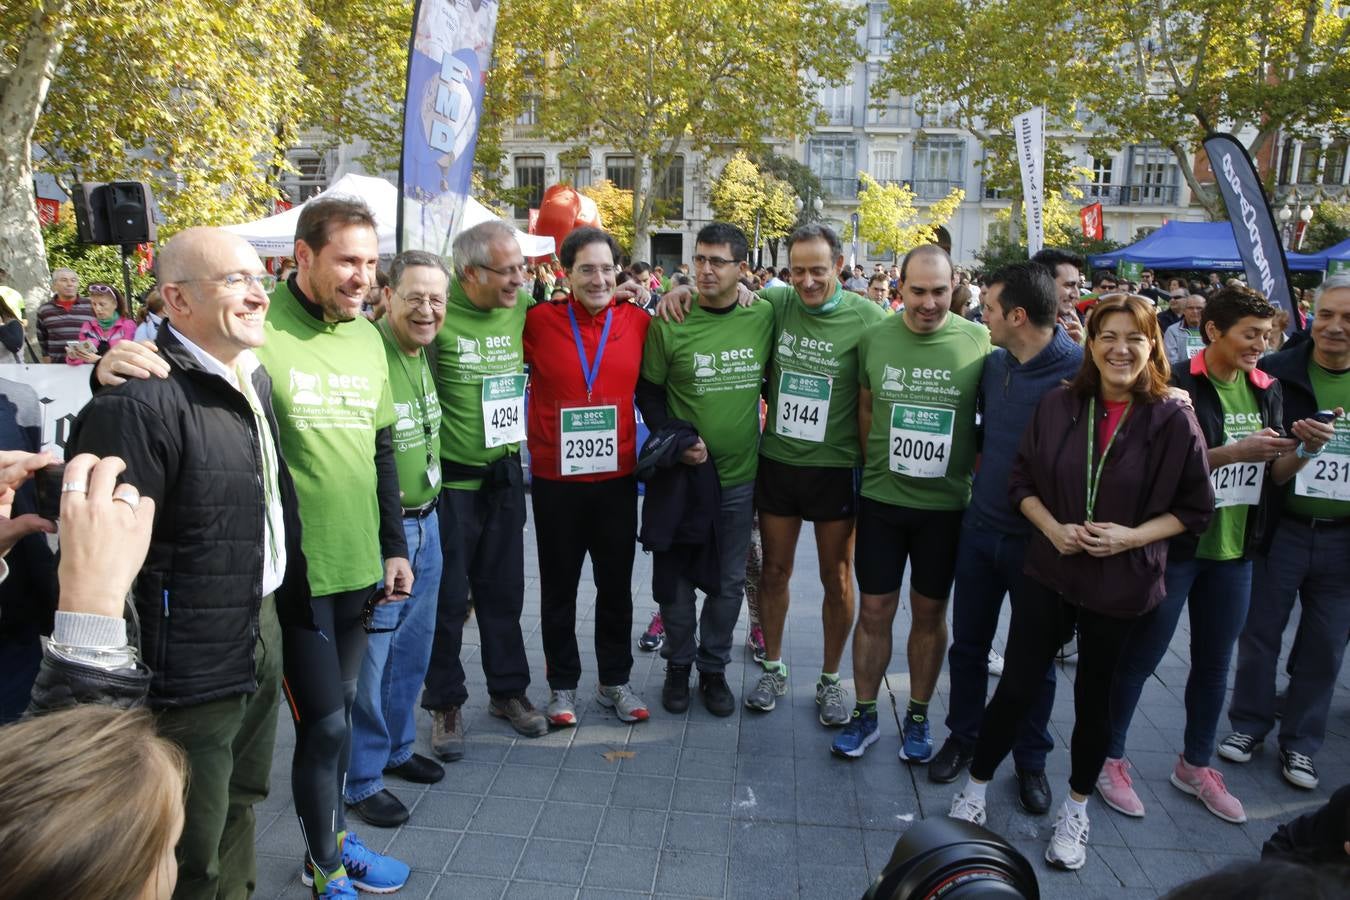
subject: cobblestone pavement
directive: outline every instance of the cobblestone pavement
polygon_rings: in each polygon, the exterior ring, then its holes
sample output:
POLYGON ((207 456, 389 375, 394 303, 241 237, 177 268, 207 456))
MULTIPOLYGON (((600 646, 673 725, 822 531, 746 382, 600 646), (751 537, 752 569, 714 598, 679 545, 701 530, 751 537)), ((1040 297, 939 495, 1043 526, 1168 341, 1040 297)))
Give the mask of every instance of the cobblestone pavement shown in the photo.
MULTIPOLYGON (((791 693, 767 716, 743 709, 728 719, 714 718, 694 699, 688 714, 674 718, 659 707, 664 665, 658 655, 636 652, 632 682, 653 709, 651 721, 629 727, 593 700, 592 585, 582 582, 578 631, 586 669, 579 694, 579 725, 538 739, 518 738, 505 722, 489 717, 474 624, 465 628, 464 649, 471 698, 466 710, 467 754, 432 788, 391 780, 389 787, 413 810, 409 824, 390 831, 353 822, 368 845, 399 856, 415 870, 400 898, 585 898, 700 897, 723 898, 858 898, 886 863, 897 838, 915 821, 945 814, 955 785, 932 785, 923 769, 897 760, 898 730, 884 690, 881 698, 883 738, 860 761, 842 762, 827 752, 833 734, 816 721, 813 689, 821 659, 814 540, 806 527, 798 551, 785 654, 791 668, 791 693), (610 760, 605 753, 618 750, 632 755, 610 760)), ((1332 708, 1328 739, 1317 760, 1323 787, 1310 793, 1286 785, 1278 771, 1273 741, 1246 766, 1215 762, 1250 816, 1246 826, 1227 825, 1166 782, 1181 744, 1188 639, 1185 615, 1169 654, 1145 690, 1130 736, 1129 757, 1147 816, 1130 820, 1091 800, 1090 861, 1076 874, 1049 869, 1042 857, 1054 816, 1030 817, 1017 806, 1010 761, 1001 768, 989 791, 989 825, 1012 841, 1034 864, 1044 898, 1153 898, 1169 887, 1235 861, 1253 858, 1277 823, 1319 806, 1350 774, 1350 677, 1343 671, 1332 708)), ((270 796, 258 816, 259 898, 307 898, 299 879, 303 845, 291 805, 289 772, 294 730, 281 721, 270 796)), ((1071 662, 1062 677, 1051 725, 1058 744, 1047 766, 1058 804, 1068 786, 1067 739, 1072 726, 1071 662)), ((534 679, 529 694, 540 707, 547 699, 539 624, 537 579, 528 577, 523 626, 534 679)), ((903 607, 894 629, 896 652, 887 680, 902 710, 909 690, 903 649, 909 621, 903 607)), ((728 677, 740 700, 760 672, 744 646, 744 612, 728 677)), ((639 553, 635 575, 635 638, 655 608, 650 591, 650 558, 639 553)), ((946 672, 932 706, 935 741, 945 738, 946 672)), ((534 533, 526 526, 527 574, 534 573, 534 533)), ((427 753, 429 722, 422 715, 418 750, 427 753)), ((1006 631, 1006 606, 997 648, 1006 631)))

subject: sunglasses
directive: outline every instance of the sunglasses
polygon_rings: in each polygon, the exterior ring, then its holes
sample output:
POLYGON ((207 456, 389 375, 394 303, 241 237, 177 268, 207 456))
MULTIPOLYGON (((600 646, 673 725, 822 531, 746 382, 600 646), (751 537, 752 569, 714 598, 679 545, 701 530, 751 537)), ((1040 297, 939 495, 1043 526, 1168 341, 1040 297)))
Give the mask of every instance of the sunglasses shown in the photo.
POLYGON ((98 283, 90 285, 88 289, 90 294, 104 294, 116 296, 116 290, 109 285, 98 283))
MULTIPOLYGON (((374 627, 374 615, 377 607, 381 605, 379 601, 384 594, 377 588, 370 595, 364 605, 361 616, 361 623, 364 630, 367 634, 376 634, 391 633, 397 630, 397 626, 393 627, 374 627)), ((411 597, 411 594, 404 592, 395 592, 387 596, 392 600, 405 600, 411 597)))

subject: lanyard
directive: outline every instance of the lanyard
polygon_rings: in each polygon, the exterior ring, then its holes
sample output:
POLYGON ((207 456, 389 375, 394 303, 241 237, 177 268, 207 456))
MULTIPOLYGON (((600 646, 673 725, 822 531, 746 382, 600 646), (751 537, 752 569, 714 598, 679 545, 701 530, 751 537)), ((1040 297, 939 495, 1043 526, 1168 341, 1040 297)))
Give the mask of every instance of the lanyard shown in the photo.
POLYGON ((587 402, 590 402, 594 384, 597 378, 612 323, 613 305, 607 310, 605 321, 593 363, 588 363, 580 330, 573 306, 569 301, 567 308, 572 331, 574 337, 586 387, 587 402))
POLYGON ((388 338, 394 347, 406 382, 411 389, 419 393, 411 407, 415 407, 417 420, 421 426, 424 434, 424 449, 429 467, 434 461, 432 451, 432 432, 425 406, 428 393, 425 376, 427 368, 425 348, 419 349, 418 356, 418 383, 414 384, 407 367, 406 357, 393 335, 390 326, 382 329, 388 334, 388 338))
POLYGON ((1115 426, 1099 460, 1094 462, 1094 451, 1097 427, 1095 420, 1095 397, 1091 397, 1089 404, 1089 427, 1087 443, 1087 471, 1086 475, 1087 497, 1086 522, 1092 522, 1102 473, 1108 455, 1120 430, 1131 411, 1132 404, 1131 400, 1115 426))

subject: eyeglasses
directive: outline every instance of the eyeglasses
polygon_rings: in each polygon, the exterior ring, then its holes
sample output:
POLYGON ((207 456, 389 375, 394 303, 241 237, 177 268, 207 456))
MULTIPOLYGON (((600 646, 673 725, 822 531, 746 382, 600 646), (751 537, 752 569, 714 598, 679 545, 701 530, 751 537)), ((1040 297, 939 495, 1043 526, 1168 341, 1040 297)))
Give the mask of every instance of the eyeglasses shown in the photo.
POLYGON ((502 276, 508 277, 517 275, 524 279, 528 273, 528 267, 523 263, 500 269, 483 264, 478 267, 502 276))
POLYGON ((269 294, 276 287, 278 280, 275 275, 267 274, 258 275, 243 273, 232 273, 224 276, 215 278, 182 279, 177 283, 213 283, 223 285, 227 290, 238 294, 247 293, 250 288, 257 286, 264 294, 269 294))
POLYGON ((108 285, 100 283, 95 283, 90 285, 88 289, 90 294, 105 294, 113 296, 117 296, 115 289, 108 285))
POLYGON ((601 265, 599 266, 587 264, 575 266, 575 271, 581 276, 587 278, 592 277, 598 273, 608 277, 613 275, 618 271, 618 267, 611 265, 601 265))
POLYGON ((695 266, 710 266, 715 269, 720 269, 739 261, 730 259, 713 256, 700 255, 692 256, 692 260, 695 266))
POLYGON ((445 298, 437 297, 410 296, 401 298, 408 306, 414 309, 425 306, 433 311, 441 311, 446 308, 447 302, 445 298))

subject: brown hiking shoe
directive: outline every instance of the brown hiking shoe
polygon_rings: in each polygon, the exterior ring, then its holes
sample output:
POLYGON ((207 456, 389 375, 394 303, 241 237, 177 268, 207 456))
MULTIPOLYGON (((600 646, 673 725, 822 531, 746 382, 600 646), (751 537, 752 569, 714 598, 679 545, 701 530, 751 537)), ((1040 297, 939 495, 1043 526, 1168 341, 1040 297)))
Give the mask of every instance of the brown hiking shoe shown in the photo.
POLYGON ((538 737, 548 734, 548 721, 544 714, 538 711, 524 695, 502 698, 494 697, 490 699, 489 711, 491 715, 507 719, 515 730, 520 734, 527 737, 538 737))
POLYGON ((433 751, 441 760, 449 762, 462 759, 464 755, 464 731, 461 707, 456 706, 443 710, 430 710, 432 723, 431 746, 433 751))

